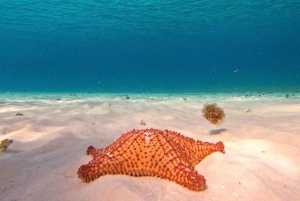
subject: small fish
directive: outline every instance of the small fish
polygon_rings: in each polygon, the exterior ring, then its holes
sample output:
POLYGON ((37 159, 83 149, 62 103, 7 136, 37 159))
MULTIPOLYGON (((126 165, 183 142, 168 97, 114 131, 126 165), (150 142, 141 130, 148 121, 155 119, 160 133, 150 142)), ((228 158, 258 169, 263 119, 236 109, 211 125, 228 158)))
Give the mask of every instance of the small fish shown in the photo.
POLYGON ((235 73, 239 71, 237 70, 232 71, 235 73))

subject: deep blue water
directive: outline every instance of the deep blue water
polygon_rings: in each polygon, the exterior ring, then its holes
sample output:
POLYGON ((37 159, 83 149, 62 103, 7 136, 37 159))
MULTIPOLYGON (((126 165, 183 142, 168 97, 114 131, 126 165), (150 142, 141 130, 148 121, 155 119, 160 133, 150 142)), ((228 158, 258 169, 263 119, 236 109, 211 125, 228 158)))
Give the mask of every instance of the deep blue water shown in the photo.
POLYGON ((0 92, 168 92, 203 92, 259 90, 289 90, 300 91, 300 1, 282 0, 263 1, 245 0, 239 1, 203 0, 199 1, 171 0, 142 0, 122 1, 118 0, 88 1, 74 1, 0 0, 0 92))

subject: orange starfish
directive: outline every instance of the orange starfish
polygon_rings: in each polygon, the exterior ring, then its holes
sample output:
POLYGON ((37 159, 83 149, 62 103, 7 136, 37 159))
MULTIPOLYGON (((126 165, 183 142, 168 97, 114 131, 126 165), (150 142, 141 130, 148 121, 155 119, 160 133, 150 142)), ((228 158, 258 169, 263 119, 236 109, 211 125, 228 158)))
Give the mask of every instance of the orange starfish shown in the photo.
POLYGON ((214 143, 203 142, 198 140, 196 141, 191 138, 186 137, 178 133, 167 130, 150 129, 138 130, 135 129, 124 134, 116 141, 104 149, 98 149, 98 150, 91 146, 87 150, 87 154, 93 156, 93 159, 86 165, 82 165, 78 171, 78 177, 88 182, 94 180, 103 175, 110 174, 123 174, 135 176, 155 176, 173 181, 191 190, 203 190, 205 186, 205 178, 195 170, 195 165, 208 155, 216 151, 224 152, 224 146, 222 142, 214 143))

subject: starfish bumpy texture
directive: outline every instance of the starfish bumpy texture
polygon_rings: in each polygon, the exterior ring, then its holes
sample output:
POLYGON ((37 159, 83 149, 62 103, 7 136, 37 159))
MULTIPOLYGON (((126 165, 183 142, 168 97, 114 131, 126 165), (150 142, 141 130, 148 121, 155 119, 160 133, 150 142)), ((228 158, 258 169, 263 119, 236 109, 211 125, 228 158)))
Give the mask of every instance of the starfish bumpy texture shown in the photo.
POLYGON ((80 167, 78 171, 78 177, 83 180, 89 182, 94 180, 103 175, 110 174, 123 174, 135 176, 152 176, 167 179, 175 182, 191 190, 198 191, 204 189, 206 179, 195 170, 195 165, 198 163, 208 155, 214 152, 224 152, 224 146, 222 142, 213 143, 205 142, 186 137, 176 132, 165 130, 151 129, 135 130, 135 129, 124 134, 116 141, 104 149, 96 149, 91 146, 87 149, 87 154, 93 156, 93 159, 87 164, 80 167))

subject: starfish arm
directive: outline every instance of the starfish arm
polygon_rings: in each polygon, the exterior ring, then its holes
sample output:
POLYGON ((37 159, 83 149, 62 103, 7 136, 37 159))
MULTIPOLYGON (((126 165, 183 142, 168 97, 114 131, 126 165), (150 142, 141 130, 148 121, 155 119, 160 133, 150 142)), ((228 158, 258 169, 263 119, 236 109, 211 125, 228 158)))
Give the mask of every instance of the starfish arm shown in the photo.
POLYGON ((77 175, 78 173, 78 178, 79 178, 85 181, 89 182, 94 180, 101 176, 101 173, 98 174, 98 168, 94 163, 90 162, 86 165, 82 165, 78 170, 77 175))
POLYGON ((215 150, 220 152, 225 153, 225 147, 223 143, 223 142, 220 141, 216 143, 215 146, 215 150))
POLYGON ((198 163, 207 156, 214 152, 220 152, 224 153, 224 145, 222 142, 214 143, 204 142, 197 140, 197 141, 191 138, 183 136, 181 134, 174 132, 166 130, 164 132, 176 143, 183 147, 191 160, 192 164, 195 165, 198 163))
POLYGON ((110 174, 125 174, 128 172, 125 172, 124 164, 119 161, 116 157, 113 157, 102 154, 101 156, 98 156, 98 158, 94 159, 87 164, 83 165, 79 168, 77 173, 79 178, 87 182, 92 181, 98 178, 103 175, 110 174))
POLYGON ((207 156, 214 152, 220 152, 224 153, 224 144, 221 142, 214 143, 204 142, 198 141, 195 145, 195 157, 193 157, 193 164, 195 165, 205 158, 207 156))
POLYGON ((89 155, 93 156, 93 158, 97 158, 102 152, 103 154, 103 150, 105 149, 97 149, 92 146, 89 146, 86 152, 88 156, 89 155))
POLYGON ((179 184, 191 190, 196 191, 204 190, 206 181, 205 178, 196 171, 195 170, 188 167, 183 166, 183 168, 179 168, 175 169, 172 173, 172 176, 168 178, 166 178, 179 184))
POLYGON ((225 149, 223 142, 220 141, 216 143, 212 143, 208 142, 197 141, 196 147, 197 146, 199 150, 207 150, 207 151, 212 153, 213 152, 224 152, 224 147, 225 149))

